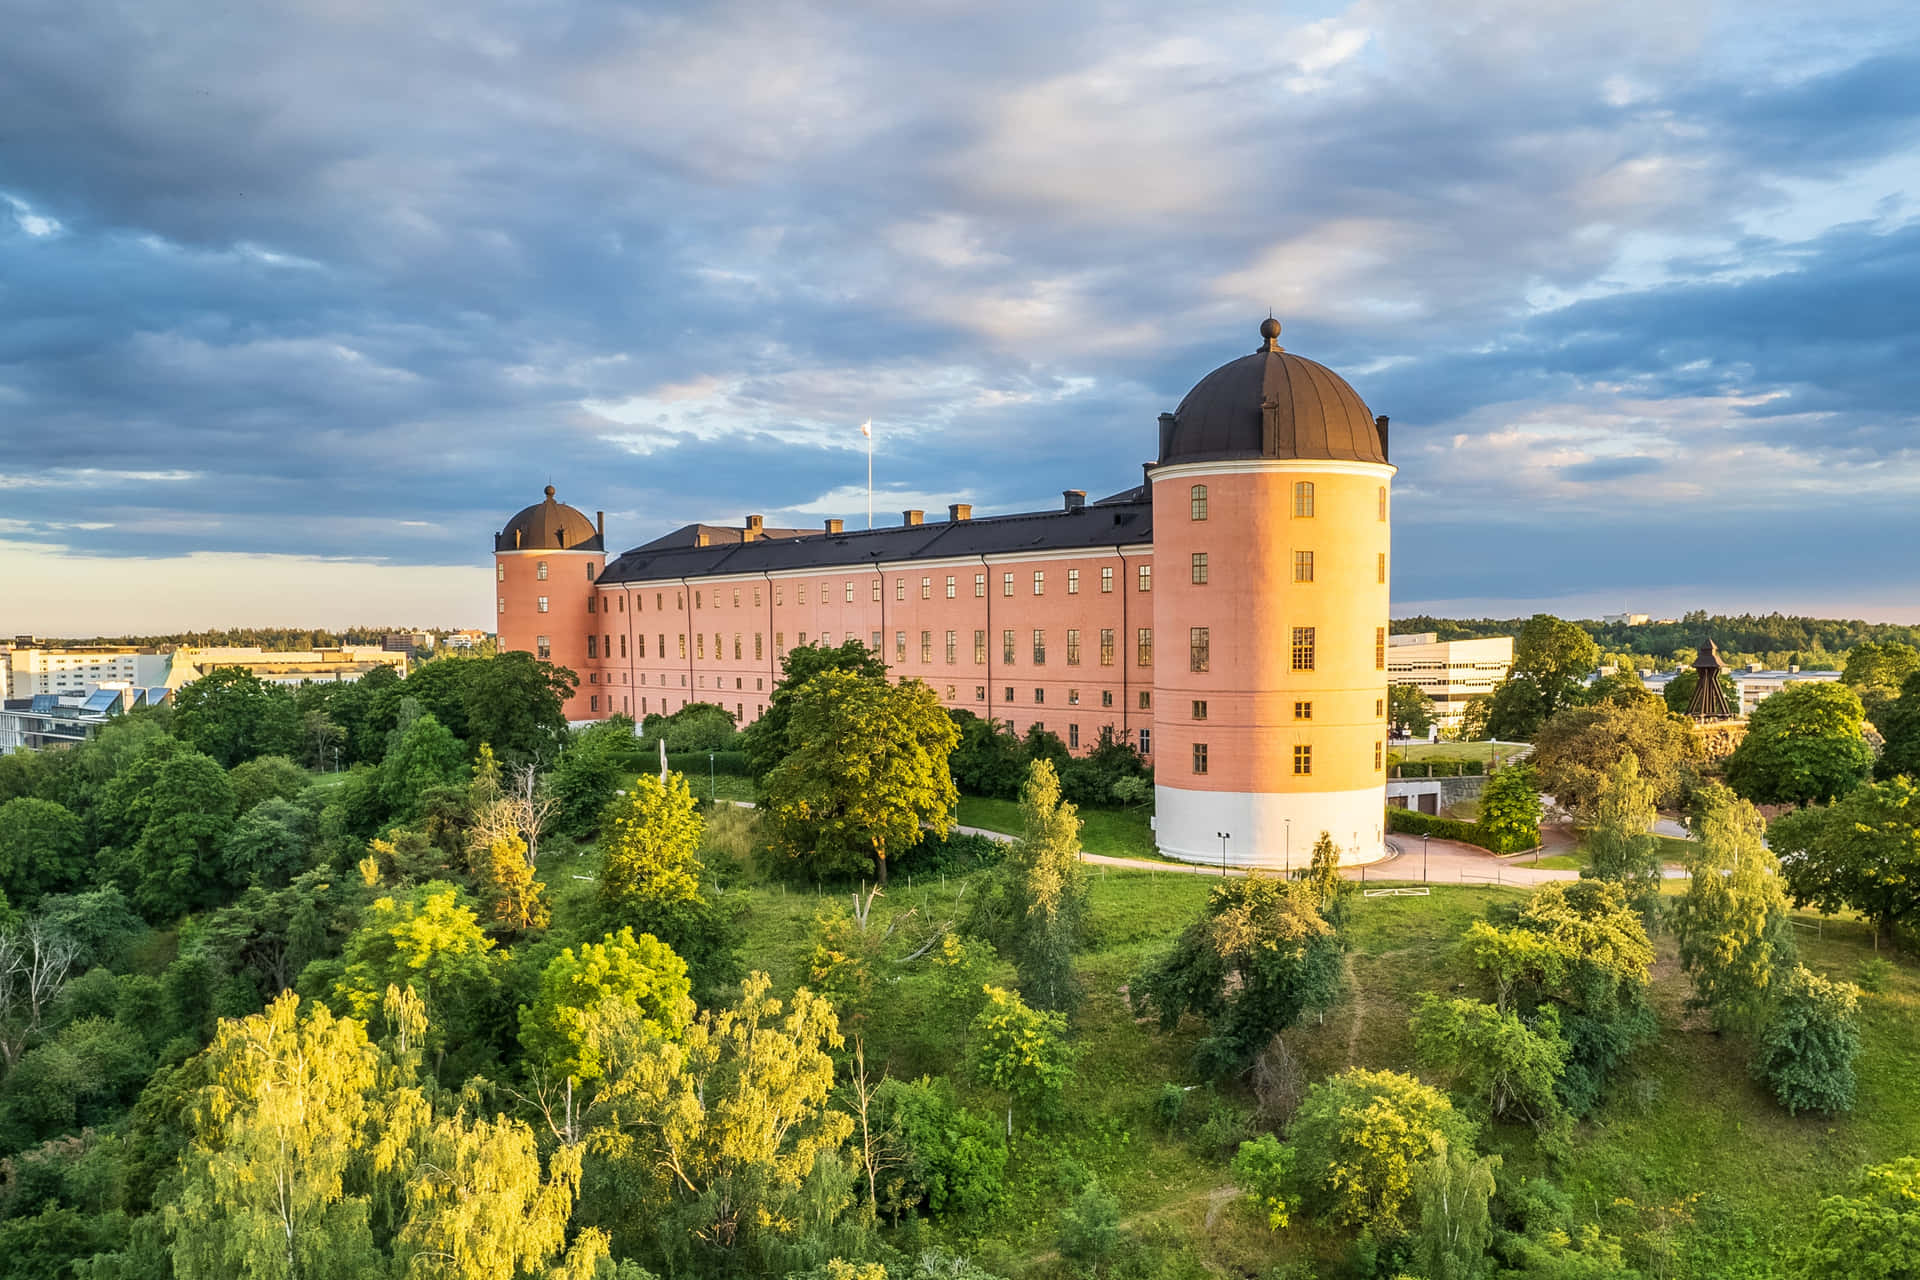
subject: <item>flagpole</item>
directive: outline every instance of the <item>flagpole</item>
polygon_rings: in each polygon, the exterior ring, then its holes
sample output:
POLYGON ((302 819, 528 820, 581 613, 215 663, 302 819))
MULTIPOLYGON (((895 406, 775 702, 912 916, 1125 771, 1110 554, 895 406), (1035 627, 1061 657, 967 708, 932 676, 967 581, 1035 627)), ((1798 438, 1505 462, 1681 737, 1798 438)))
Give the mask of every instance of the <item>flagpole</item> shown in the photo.
POLYGON ((866 437, 867 449, 867 528, 871 531, 873 514, 872 509, 872 471, 873 445, 870 419, 863 427, 863 433, 866 437))

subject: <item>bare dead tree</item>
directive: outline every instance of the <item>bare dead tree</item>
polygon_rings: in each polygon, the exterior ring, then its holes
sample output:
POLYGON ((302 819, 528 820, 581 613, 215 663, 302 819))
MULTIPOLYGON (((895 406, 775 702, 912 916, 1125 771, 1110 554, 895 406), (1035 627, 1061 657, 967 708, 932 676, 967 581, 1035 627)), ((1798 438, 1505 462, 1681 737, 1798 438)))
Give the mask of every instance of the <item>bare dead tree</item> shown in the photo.
POLYGON ((529 868, 537 866, 539 840, 546 824, 559 807, 551 796, 535 764, 529 763, 514 767, 508 775, 507 800, 511 808, 512 819, 524 844, 526 861, 529 868))
POLYGON ((855 1069, 852 1079, 853 1101, 859 1132, 858 1156, 869 1187, 869 1199, 875 1213, 880 1212, 877 1190, 878 1176, 883 1171, 900 1163, 883 1133, 873 1127, 872 1107, 878 1086, 885 1081, 884 1072, 879 1082, 871 1082, 865 1069, 863 1040, 856 1038, 855 1069))
POLYGON ((1252 1086, 1257 1101, 1256 1120, 1264 1126, 1279 1128, 1291 1117, 1303 1098, 1306 1081, 1304 1072, 1281 1035, 1276 1034, 1255 1060, 1252 1070, 1252 1086))
POLYGON ((37 919, 0 931, 0 1054, 10 1071, 40 1028, 44 1010, 65 985, 79 949, 76 943, 37 919))

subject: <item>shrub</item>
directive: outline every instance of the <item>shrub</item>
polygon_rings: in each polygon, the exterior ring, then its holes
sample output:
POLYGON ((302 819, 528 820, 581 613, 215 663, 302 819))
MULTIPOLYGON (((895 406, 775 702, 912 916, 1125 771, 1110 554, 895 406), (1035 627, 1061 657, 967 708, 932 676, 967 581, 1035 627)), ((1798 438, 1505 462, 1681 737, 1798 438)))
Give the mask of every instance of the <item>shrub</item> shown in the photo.
POLYGON ((1852 1109, 1855 1093, 1854 1061, 1861 1046, 1855 1016, 1859 990, 1850 984, 1826 979, 1801 966, 1795 967, 1763 1032, 1752 1066, 1754 1076, 1769 1087, 1791 1115, 1803 1111, 1840 1112, 1852 1109))
POLYGON ((1235 1179, 1250 1201, 1261 1210, 1270 1229, 1277 1231, 1289 1225, 1291 1210, 1290 1194, 1294 1150, 1268 1133, 1255 1140, 1242 1143, 1230 1166, 1235 1179))
POLYGON ((1426 815, 1412 810, 1389 806, 1386 811, 1388 831, 1396 833, 1429 835, 1491 849, 1491 838, 1475 823, 1426 815))
POLYGON ((995 1122, 956 1103, 948 1081, 923 1079, 914 1083, 892 1078, 883 1081, 874 1095, 878 1122, 894 1166, 886 1172, 882 1194, 885 1207, 894 1214, 925 1204, 932 1213, 979 1213, 990 1209, 1003 1193, 1006 1150, 995 1122))
POLYGON ((1096 1269, 1119 1247, 1121 1238, 1119 1199, 1095 1181, 1088 1184, 1063 1212, 1058 1246, 1062 1255, 1096 1269))
MULTIPOLYGON (((673 751, 670 744, 668 759, 669 770, 686 774, 691 787, 710 773, 742 777, 747 776, 747 758, 744 751, 729 749, 673 751), (713 758, 710 767, 709 758, 710 753, 713 758)), ((643 757, 643 763, 649 759, 657 764, 658 750, 656 746, 652 757, 643 757)))
POLYGON ((1314 1215, 1345 1226, 1398 1232, 1419 1171, 1445 1143, 1463 1152, 1472 1150, 1475 1128, 1437 1089, 1400 1073, 1354 1068, 1313 1086, 1299 1109, 1289 1134, 1293 1151, 1292 1187, 1302 1206, 1314 1215))
POLYGON ((1007 843, 982 835, 956 831, 946 835, 928 829, 915 844, 888 858, 894 873, 908 872, 924 876, 941 874, 958 875, 980 868, 996 866, 1004 859, 1007 843))
POLYGON ((1154 1097, 1153 1113, 1156 1124, 1165 1132, 1171 1133, 1177 1128, 1185 1109, 1188 1093, 1185 1087, 1170 1082, 1162 1085, 1154 1097))

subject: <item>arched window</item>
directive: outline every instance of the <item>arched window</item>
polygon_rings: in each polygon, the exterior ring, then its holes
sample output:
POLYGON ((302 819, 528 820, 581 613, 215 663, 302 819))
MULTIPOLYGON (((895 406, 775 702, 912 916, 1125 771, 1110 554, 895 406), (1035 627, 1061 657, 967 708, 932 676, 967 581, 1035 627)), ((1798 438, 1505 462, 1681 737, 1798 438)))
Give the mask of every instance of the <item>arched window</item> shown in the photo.
POLYGON ((1315 513, 1315 495, 1313 481, 1297 481, 1293 487, 1293 516, 1297 518, 1312 518, 1315 513))
POLYGON ((1190 489, 1190 519, 1197 521, 1207 520, 1208 516, 1208 491, 1206 485, 1193 485, 1190 489))

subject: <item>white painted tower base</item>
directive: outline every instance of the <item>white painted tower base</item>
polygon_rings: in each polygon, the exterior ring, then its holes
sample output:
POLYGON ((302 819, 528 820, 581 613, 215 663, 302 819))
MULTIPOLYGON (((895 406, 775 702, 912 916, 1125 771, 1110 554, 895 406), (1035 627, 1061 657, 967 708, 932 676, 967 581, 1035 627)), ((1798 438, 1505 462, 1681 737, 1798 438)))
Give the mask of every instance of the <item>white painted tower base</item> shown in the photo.
POLYGON ((1224 860, 1227 866, 1279 870, 1304 867, 1310 862, 1312 849, 1323 830, 1331 835, 1341 851, 1341 864, 1350 866, 1377 861, 1385 855, 1384 830, 1385 789, 1383 784, 1346 792, 1294 794, 1191 791, 1156 784, 1156 844, 1163 855, 1185 861, 1217 865, 1222 862, 1222 842, 1217 833, 1228 832, 1224 860))

